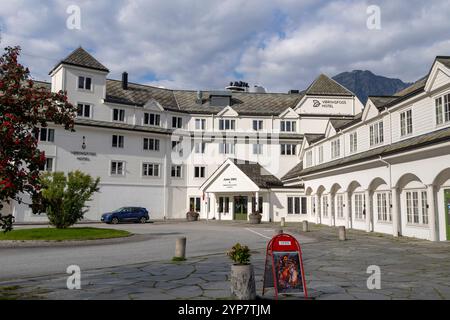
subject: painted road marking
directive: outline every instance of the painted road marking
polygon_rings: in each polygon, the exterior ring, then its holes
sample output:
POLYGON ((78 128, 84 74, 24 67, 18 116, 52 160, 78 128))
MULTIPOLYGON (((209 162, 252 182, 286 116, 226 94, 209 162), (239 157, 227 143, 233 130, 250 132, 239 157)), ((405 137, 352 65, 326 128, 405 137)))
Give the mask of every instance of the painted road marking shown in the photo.
POLYGON ((253 230, 249 228, 245 228, 245 230, 249 231, 262 237, 268 239, 272 239, 272 238, 262 234, 253 230))

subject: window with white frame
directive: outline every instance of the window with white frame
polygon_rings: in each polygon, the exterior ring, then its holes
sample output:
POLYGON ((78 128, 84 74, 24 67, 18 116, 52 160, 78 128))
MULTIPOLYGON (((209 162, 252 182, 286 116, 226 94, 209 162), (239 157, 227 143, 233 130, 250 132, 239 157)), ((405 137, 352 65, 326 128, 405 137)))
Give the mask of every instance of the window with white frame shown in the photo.
POLYGON ((184 118, 180 117, 173 116, 172 119, 172 128, 182 128, 183 124, 183 119, 184 118))
POLYGON ((201 198, 199 197, 190 197, 189 200, 189 210, 192 212, 200 212, 201 210, 201 198))
POLYGON ((363 220, 365 217, 365 195, 362 193, 356 193, 354 196, 354 207, 355 219, 359 220, 363 220))
POLYGON ((121 161, 111 161, 111 165, 110 174, 113 175, 117 176, 121 176, 125 175, 125 162, 121 161))
POLYGON ((113 111, 113 121, 124 122, 125 122, 125 111, 124 109, 120 109, 114 108, 113 111))
POLYGON ((112 135, 112 147, 115 148, 124 148, 124 136, 120 135, 112 135))
POLYGON ((159 139, 149 138, 143 138, 143 150, 148 151, 159 151, 160 149, 160 141, 159 139))
POLYGON ((328 218, 328 205, 329 207, 328 200, 328 195, 323 195, 322 198, 322 214, 324 218, 328 218))
POLYGON ((253 144, 253 154, 256 155, 262 155, 263 153, 263 145, 261 144, 253 144))
POLYGON ((91 117, 92 108, 90 104, 78 103, 77 106, 77 115, 78 117, 89 118, 91 117))
POLYGON ((400 124, 401 136, 404 136, 412 134, 413 130, 412 110, 410 109, 400 113, 400 124))
POLYGON ((376 123, 371 125, 370 128, 370 146, 373 146, 381 144, 384 142, 384 126, 383 121, 380 121, 376 123))
POLYGON ((323 145, 321 145, 320 147, 319 145, 318 152, 318 160, 319 164, 323 163, 324 162, 324 158, 323 145))
POLYGON ((91 77, 79 76, 78 79, 78 89, 87 90, 92 90, 92 79, 91 77))
POLYGON ((290 214, 307 214, 307 198, 305 197, 287 197, 287 213, 290 214))
POLYGON ((310 151, 307 151, 305 157, 306 163, 306 167, 311 167, 312 165, 312 150, 308 150, 310 151))
POLYGON ((445 95, 445 96, 435 99, 436 125, 440 125, 444 123, 450 122, 450 94, 445 95))
POLYGON ((336 159, 336 158, 340 157, 340 139, 336 139, 332 141, 331 142, 331 155, 332 159, 336 159))
POLYGON ((376 206, 378 221, 383 222, 392 222, 392 211, 391 207, 392 201, 392 196, 391 192, 377 192, 375 194, 376 206))
POLYGON ((203 166, 197 166, 195 167, 194 168, 194 178, 205 178, 206 172, 206 168, 203 166))
POLYGON ((221 142, 223 143, 219 143, 219 154, 234 154, 235 152, 235 144, 233 143, 225 142, 221 142))
POLYGON ((281 151, 281 155, 296 155, 296 145, 294 144, 280 144, 281 151))
POLYGON ((283 132, 296 132, 296 121, 292 121, 283 120, 280 124, 280 131, 283 132))
POLYGON ((406 191, 405 198, 406 196, 406 202, 407 222, 408 224, 421 225, 428 225, 428 213, 427 194, 426 190, 416 190, 412 191, 406 191))
POLYGON ((230 211, 230 198, 228 197, 219 197, 219 205, 218 212, 221 213, 229 213, 230 211))
POLYGON ((343 211, 344 206, 344 202, 343 200, 344 198, 342 194, 338 194, 336 197, 336 204, 337 218, 342 219, 344 218, 344 209, 343 211))
POLYGON ((202 142, 196 142, 194 145, 194 150, 196 154, 204 154, 206 150, 206 143, 202 142))
POLYGON ((44 128, 39 128, 34 131, 34 135, 37 141, 42 142, 54 142, 55 136, 55 131, 54 129, 44 128))
POLYGON ((145 177, 159 177, 160 173, 160 164, 150 163, 143 163, 142 166, 142 176, 145 177))
POLYGON ((155 126, 161 126, 161 118, 160 114, 152 113, 146 113, 148 112, 144 113, 144 122, 143 120, 144 125, 155 126))
POLYGON ((357 152, 357 143, 358 145, 357 136, 357 132, 352 132, 354 133, 351 133, 349 137, 350 137, 350 153, 354 153, 357 152))
POLYGON ((53 172, 54 170, 54 158, 48 157, 44 160, 46 161, 41 165, 39 169, 40 171, 53 172))
POLYGON ((219 130, 235 130, 235 125, 236 121, 232 119, 219 119, 219 130))
POLYGON ((206 130, 206 119, 195 119, 195 130, 206 130))
POLYGON ((172 165, 171 168, 171 177, 176 178, 181 178, 182 176, 182 166, 180 165, 172 165))
POLYGON ((258 131, 263 130, 263 120, 253 120, 253 129, 254 131, 258 131))

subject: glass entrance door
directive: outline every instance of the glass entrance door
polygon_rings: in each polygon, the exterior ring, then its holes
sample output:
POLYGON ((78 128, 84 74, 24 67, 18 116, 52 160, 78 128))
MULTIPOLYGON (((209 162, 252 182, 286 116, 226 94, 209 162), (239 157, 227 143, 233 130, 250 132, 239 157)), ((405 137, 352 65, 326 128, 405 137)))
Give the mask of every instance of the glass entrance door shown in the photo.
POLYGON ((445 208, 446 225, 447 239, 448 240, 450 240, 450 189, 446 189, 448 190, 444 190, 445 208))
POLYGON ((234 197, 234 220, 247 220, 248 210, 248 197, 244 196, 236 196, 238 197, 234 197))

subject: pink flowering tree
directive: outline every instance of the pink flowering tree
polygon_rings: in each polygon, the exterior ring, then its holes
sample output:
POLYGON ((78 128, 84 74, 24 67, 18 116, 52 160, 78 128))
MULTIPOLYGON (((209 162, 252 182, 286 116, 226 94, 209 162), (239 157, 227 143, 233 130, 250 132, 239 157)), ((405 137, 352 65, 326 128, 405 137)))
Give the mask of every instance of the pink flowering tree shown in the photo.
MULTIPOLYGON (((38 145, 34 133, 40 127, 46 127, 48 122, 63 126, 67 130, 73 130, 76 107, 69 103, 65 92, 54 93, 45 88, 36 86, 30 76, 29 70, 18 62, 20 47, 8 47, 0 58, 0 211, 5 204, 14 200, 22 203, 22 196, 26 194, 30 196, 33 202, 29 204, 35 212, 39 212, 41 200, 39 170, 45 161, 45 154, 38 149, 38 145)), ((12 216, 0 216, 0 228, 6 231, 11 230, 13 220, 12 216)))

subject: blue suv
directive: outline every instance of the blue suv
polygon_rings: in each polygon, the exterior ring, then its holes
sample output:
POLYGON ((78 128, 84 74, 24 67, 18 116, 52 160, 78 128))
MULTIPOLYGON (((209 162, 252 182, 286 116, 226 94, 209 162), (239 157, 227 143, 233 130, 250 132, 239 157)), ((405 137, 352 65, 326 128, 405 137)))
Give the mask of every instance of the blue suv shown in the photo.
POLYGON ((109 213, 106 213, 101 216, 101 221, 110 224, 117 224, 121 222, 135 222, 146 223, 149 219, 149 214, 146 208, 138 207, 124 207, 109 213))

